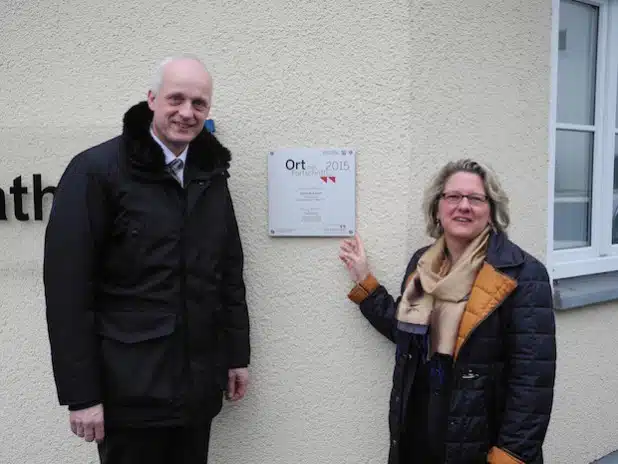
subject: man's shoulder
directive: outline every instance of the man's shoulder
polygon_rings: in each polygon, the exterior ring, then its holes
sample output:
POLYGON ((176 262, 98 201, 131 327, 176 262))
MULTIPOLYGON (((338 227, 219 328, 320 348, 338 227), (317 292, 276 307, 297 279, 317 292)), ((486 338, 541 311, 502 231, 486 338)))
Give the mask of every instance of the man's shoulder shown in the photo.
POLYGON ((121 142, 121 136, 117 136, 98 144, 79 153, 73 157, 69 165, 81 171, 97 174, 109 173, 110 169, 114 169, 117 165, 119 157, 121 142))
POLYGON ((120 150, 121 142, 121 136, 120 135, 93 146, 79 153, 76 157, 81 157, 86 161, 95 164, 108 162, 117 159, 120 150))

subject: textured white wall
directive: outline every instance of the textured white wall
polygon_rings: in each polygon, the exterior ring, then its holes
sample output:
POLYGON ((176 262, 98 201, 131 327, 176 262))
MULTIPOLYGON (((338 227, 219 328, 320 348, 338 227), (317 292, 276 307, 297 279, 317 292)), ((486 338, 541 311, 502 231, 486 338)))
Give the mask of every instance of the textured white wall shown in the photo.
MULTIPOLYGON (((267 236, 266 155, 271 148, 302 146, 352 146, 358 149, 358 225, 377 276, 394 291, 412 250, 425 242, 419 200, 429 176, 445 161, 468 154, 490 162, 501 175, 512 200, 513 238, 540 258, 545 254, 547 211, 547 116, 549 88, 550 1, 535 0, 524 3, 482 0, 427 2, 421 0, 217 2, 133 1, 64 0, 59 2, 11 0, 0 3, 0 128, 1 152, 0 187, 7 192, 14 176, 25 175, 24 183, 32 189, 31 174, 41 172, 45 183, 54 185, 69 159, 79 151, 118 133, 123 111, 145 96, 153 64, 167 54, 188 51, 204 57, 215 77, 214 115, 218 137, 233 151, 232 186, 247 257, 246 273, 252 321, 253 358, 251 394, 239 405, 226 405, 214 425, 211 455, 212 463, 247 462, 259 464, 384 463, 387 451, 387 405, 394 348, 371 329, 345 297, 349 283, 337 259, 338 239, 272 239, 267 236)), ((0 318, 0 463, 97 463, 94 446, 81 443, 68 431, 66 410, 57 406, 50 367, 41 281, 43 222, 0 222, 2 240, 0 318)), ((555 413, 546 449, 549 463, 584 463, 612 448, 618 437, 611 420, 618 410, 615 398, 618 376, 612 365, 611 324, 618 316, 611 308, 595 308, 559 315, 560 368, 555 413)))

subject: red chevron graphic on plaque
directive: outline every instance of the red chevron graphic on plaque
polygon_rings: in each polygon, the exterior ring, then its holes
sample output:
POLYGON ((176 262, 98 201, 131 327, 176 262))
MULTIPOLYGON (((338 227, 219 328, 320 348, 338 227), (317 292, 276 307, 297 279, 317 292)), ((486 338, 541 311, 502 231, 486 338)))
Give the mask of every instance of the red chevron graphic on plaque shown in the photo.
POLYGON ((336 177, 334 176, 329 176, 329 179, 334 183, 336 183, 336 177))
POLYGON ((324 176, 322 176, 320 177, 323 182, 326 183, 328 182, 328 178, 324 176))

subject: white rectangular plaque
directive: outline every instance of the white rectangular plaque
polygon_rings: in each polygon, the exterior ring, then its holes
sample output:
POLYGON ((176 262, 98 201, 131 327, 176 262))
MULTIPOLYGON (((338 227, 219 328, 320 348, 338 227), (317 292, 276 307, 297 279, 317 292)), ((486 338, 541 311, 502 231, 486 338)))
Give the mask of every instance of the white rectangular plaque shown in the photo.
POLYGON ((355 232, 355 150, 348 148, 329 148, 325 149, 305 148, 291 148, 272 151, 268 154, 268 186, 269 232, 270 236, 352 236, 355 232))

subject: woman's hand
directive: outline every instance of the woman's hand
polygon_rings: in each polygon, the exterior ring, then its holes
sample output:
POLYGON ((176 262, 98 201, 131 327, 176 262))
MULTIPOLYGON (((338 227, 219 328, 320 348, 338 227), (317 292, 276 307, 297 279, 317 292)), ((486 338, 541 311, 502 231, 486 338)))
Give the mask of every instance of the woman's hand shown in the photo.
POLYGON ((357 233, 353 239, 344 239, 341 243, 339 257, 346 267, 352 280, 357 283, 361 282, 370 274, 364 247, 360 238, 357 233))

